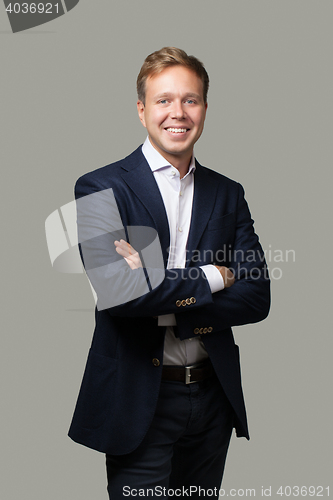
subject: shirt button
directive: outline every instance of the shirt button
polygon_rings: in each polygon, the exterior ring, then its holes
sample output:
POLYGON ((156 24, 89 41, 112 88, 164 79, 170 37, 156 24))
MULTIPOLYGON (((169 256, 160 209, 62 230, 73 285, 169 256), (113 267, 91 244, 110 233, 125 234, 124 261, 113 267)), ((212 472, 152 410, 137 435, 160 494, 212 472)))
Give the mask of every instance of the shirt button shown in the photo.
POLYGON ((181 190, 179 193, 179 196, 182 196, 183 194, 183 192, 181 190))
POLYGON ((178 230, 180 232, 184 231, 183 230, 182 227, 179 227, 178 230))

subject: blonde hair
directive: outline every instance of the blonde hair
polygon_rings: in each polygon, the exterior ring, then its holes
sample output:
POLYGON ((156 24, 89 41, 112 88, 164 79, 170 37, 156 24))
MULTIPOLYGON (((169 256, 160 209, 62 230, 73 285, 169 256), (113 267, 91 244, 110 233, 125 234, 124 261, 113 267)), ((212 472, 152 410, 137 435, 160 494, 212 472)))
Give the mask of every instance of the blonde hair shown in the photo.
POLYGON ((138 99, 145 105, 145 95, 147 78, 159 73, 168 67, 179 65, 183 66, 191 70, 202 80, 203 86, 203 95, 204 101, 206 104, 209 84, 209 78, 206 70, 204 67, 203 63, 193 56, 188 56, 185 51, 174 47, 165 47, 147 56, 142 66, 137 79, 137 89, 138 99))

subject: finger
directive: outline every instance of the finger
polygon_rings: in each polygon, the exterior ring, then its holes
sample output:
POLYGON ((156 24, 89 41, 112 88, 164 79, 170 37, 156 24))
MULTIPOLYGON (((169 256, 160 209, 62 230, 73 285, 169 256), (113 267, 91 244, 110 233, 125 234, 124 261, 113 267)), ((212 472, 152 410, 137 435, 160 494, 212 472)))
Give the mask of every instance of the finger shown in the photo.
POLYGON ((116 251, 121 255, 124 257, 127 257, 131 255, 130 246, 123 240, 119 240, 121 241, 115 241, 114 243, 116 247, 116 251))
POLYGON ((117 239, 114 243, 116 247, 117 248, 122 249, 122 251, 126 253, 126 256, 132 255, 136 253, 136 250, 128 243, 124 240, 122 238, 119 242, 117 239))
POLYGON ((127 249, 122 246, 116 246, 116 252, 121 256, 125 258, 130 256, 130 255, 127 249))

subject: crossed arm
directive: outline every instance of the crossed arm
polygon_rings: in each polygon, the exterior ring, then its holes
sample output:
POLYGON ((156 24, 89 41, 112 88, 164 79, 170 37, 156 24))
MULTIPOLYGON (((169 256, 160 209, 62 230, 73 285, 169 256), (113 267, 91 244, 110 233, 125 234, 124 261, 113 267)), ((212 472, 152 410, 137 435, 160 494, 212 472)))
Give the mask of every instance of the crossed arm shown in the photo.
MULTIPOLYGON (((137 269, 143 267, 138 253, 129 243, 122 239, 120 241, 116 240, 114 243, 116 248, 116 252, 123 257, 129 266, 132 270, 137 269)), ((235 277, 231 270, 224 266, 219 266, 215 265, 222 277, 224 282, 224 288, 228 288, 232 286, 235 281, 235 277)))

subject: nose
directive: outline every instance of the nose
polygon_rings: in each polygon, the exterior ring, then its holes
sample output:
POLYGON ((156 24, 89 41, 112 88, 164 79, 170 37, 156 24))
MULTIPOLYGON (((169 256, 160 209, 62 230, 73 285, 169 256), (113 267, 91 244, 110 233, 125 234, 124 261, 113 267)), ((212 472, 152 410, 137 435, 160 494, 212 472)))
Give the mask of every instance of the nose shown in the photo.
POLYGON ((172 118, 181 119, 185 118, 186 113, 185 112, 183 105, 183 103, 179 100, 175 100, 173 103, 173 105, 171 111, 171 116, 172 118))

